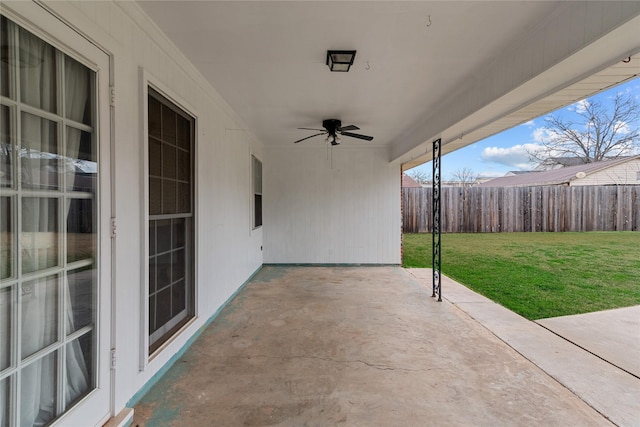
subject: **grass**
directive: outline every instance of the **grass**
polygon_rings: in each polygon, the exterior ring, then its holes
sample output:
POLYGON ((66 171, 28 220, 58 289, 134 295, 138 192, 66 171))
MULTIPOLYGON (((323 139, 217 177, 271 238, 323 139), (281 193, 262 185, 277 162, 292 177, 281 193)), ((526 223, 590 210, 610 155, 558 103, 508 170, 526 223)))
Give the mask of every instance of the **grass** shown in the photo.
MULTIPOLYGON (((531 320, 631 306, 640 304, 640 232, 590 232, 586 233, 505 233, 443 234, 441 242, 442 252, 442 272, 447 276, 519 314, 531 320)), ((404 234, 404 267, 431 268, 431 234, 404 234)), ((444 286, 442 295, 447 295, 444 286)))

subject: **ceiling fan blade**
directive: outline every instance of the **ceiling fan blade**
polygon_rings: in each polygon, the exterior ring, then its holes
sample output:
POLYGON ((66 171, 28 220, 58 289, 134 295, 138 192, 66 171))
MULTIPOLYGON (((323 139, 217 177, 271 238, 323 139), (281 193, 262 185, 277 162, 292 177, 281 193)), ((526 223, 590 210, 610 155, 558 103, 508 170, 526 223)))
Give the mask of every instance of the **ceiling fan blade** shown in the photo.
POLYGON ((354 125, 349 125, 341 127, 337 130, 342 131, 346 131, 359 130, 360 128, 354 125))
POLYGON ((347 136, 365 140, 370 141, 374 138, 372 136, 368 136, 349 132, 340 132, 343 136, 347 136))
POLYGON ((298 143, 305 140, 316 136, 325 134, 327 132, 323 132, 321 133, 316 134, 297 140, 298 141, 294 141, 294 143, 298 143))
POLYGON ((325 129, 321 129, 311 128, 302 127, 300 128, 296 128, 298 129, 305 130, 309 130, 320 131, 324 132, 326 131, 325 129))

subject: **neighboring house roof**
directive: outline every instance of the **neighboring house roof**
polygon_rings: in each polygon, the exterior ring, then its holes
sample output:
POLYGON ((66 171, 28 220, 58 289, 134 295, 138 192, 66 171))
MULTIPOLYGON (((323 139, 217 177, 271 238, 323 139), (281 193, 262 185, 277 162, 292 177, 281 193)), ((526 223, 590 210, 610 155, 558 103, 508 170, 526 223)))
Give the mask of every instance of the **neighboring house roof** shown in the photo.
POLYGON ((584 162, 584 158, 580 157, 549 157, 539 164, 535 169, 537 171, 544 171, 548 170, 574 166, 585 164, 584 162))
POLYGON ((475 185, 479 187, 507 187, 530 186, 555 185, 567 185, 572 181, 583 178, 589 175, 602 170, 634 160, 640 159, 640 156, 632 156, 591 163, 583 164, 556 169, 534 172, 518 175, 501 177, 487 182, 475 185))
POLYGON ((407 188, 422 187, 421 185, 408 175, 403 173, 402 176, 402 188, 407 188))
POLYGON ((484 176, 486 177, 479 177, 476 179, 476 183, 474 183, 474 185, 480 183, 482 183, 490 181, 496 178, 497 177, 490 177, 484 176))
POLYGON ((519 170, 515 170, 513 171, 509 171, 503 176, 509 176, 520 175, 534 172, 538 172, 538 170, 532 171, 525 171, 519 170))

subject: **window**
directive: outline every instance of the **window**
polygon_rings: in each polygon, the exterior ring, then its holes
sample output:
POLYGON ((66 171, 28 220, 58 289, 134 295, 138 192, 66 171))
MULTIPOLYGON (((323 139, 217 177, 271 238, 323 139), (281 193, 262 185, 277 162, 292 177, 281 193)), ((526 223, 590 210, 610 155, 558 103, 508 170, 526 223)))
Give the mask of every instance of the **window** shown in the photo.
POLYGON ((0 425, 48 425, 96 388, 98 295, 97 238, 98 210, 98 145, 96 127, 96 73, 5 17, 0 17, 0 41, 2 56, 0 69, 0 425))
POLYGON ((150 88, 148 99, 148 147, 149 181, 148 197, 149 213, 149 276, 148 289, 149 353, 153 352, 194 315, 194 246, 193 169, 194 119, 160 94, 150 88))
POLYGON ((256 228, 262 226, 262 162, 252 155, 252 172, 253 178, 252 182, 253 190, 253 228, 256 228))
POLYGON ((640 171, 637 171, 636 174, 636 180, 639 181, 640 181, 640 171))

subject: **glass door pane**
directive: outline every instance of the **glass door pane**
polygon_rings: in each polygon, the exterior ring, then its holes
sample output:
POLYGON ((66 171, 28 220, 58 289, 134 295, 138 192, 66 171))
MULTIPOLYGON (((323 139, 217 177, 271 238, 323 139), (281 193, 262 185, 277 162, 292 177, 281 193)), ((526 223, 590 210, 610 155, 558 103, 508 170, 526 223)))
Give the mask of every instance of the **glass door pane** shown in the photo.
POLYGON ((20 342, 21 350, 21 360, 55 343, 59 338, 57 333, 59 316, 58 306, 59 290, 59 282, 57 274, 43 278, 24 282, 21 286, 21 338, 20 342))
POLYGON ((42 197, 22 197, 21 211, 22 229, 19 238, 22 260, 22 274, 34 272, 52 267, 58 266, 59 234, 58 211, 59 199, 42 197))
POLYGON ((0 105, 0 187, 11 187, 13 175, 13 148, 10 142, 12 131, 12 127, 10 109, 8 106, 0 105))
POLYGON ((10 414, 10 400, 9 378, 4 378, 6 379, 0 380, 0 425, 5 426, 9 426, 10 414))
POLYGON ((0 372, 10 367, 11 361, 11 344, 10 340, 11 336, 12 318, 12 312, 13 308, 12 303, 13 295, 13 291, 12 287, 8 287, 4 288, 0 288, 0 372))
POLYGON ((21 425, 36 426, 44 426, 57 417, 57 403, 58 397, 56 392, 57 382, 57 365, 58 352, 54 351, 22 368, 19 374, 20 379, 21 391, 19 398, 20 402, 20 417, 21 425))
POLYGON ((4 197, 0 197, 0 280, 5 279, 9 279, 13 274, 14 251, 13 236, 14 227, 13 222, 12 197, 4 197))

